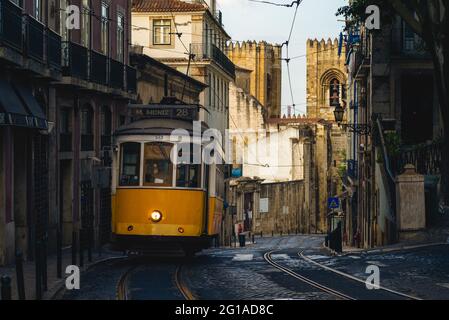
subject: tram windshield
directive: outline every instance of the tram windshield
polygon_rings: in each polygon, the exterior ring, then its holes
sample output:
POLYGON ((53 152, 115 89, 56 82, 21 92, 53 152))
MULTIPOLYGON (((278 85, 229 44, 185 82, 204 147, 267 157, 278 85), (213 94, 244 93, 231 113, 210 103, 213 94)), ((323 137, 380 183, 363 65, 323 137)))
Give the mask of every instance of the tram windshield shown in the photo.
POLYGON ((176 187, 185 188, 201 188, 201 164, 195 164, 194 157, 194 152, 195 152, 193 144, 179 144, 178 147, 178 161, 176 175, 176 187))
POLYGON ((173 184, 173 165, 171 161, 170 156, 173 145, 168 143, 158 143, 145 143, 144 150, 144 186, 154 186, 171 187, 173 184))

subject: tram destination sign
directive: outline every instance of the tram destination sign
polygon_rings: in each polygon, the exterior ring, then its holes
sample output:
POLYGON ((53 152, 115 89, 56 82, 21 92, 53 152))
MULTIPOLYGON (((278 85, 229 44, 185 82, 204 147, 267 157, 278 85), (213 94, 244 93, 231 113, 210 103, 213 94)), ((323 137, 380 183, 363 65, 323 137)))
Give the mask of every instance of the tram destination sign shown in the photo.
POLYGON ((194 105, 130 105, 130 110, 132 118, 145 118, 168 119, 173 119, 193 121, 198 120, 198 106, 194 105))

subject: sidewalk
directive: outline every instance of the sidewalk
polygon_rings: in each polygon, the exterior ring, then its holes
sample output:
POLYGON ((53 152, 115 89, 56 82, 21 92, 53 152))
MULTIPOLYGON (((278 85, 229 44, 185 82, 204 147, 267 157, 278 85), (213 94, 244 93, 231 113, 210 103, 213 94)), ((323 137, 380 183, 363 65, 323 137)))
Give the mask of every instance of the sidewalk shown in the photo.
MULTIPOLYGON (((43 293, 43 300, 49 300, 64 286, 66 277, 65 270, 68 265, 71 265, 71 247, 63 249, 62 260, 62 279, 57 278, 57 258, 55 254, 47 257, 47 266, 48 290, 43 293)), ((23 267, 24 269, 24 274, 25 292, 26 300, 33 300, 36 298, 35 263, 34 261, 24 261, 23 267)), ((118 252, 109 251, 105 247, 101 253, 98 251, 92 251, 92 262, 89 262, 87 258, 87 250, 85 251, 84 258, 84 264, 83 268, 80 268, 81 273, 90 267, 106 259, 123 256, 118 252)), ((0 277, 6 275, 11 277, 12 297, 13 300, 18 300, 16 272, 15 265, 12 266, 0 267, 0 277)), ((79 260, 79 252, 77 258, 79 260)))

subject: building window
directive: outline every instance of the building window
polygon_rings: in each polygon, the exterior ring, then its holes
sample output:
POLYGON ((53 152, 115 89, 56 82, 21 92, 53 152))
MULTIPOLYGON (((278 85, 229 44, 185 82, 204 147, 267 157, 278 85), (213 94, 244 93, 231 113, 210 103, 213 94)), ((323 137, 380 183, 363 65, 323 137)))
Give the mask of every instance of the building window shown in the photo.
POLYGON ((168 143, 146 143, 144 149, 144 186, 148 186, 171 187, 173 184, 173 166, 172 162, 170 158, 171 152, 173 145, 168 143))
POLYGON ((335 78, 330 81, 330 88, 329 92, 330 96, 330 106, 338 106, 340 103, 340 83, 337 78, 336 80, 335 78))
POLYGON ((124 18, 123 14, 119 13, 117 16, 117 60, 121 62, 124 62, 125 40, 124 42, 125 35, 124 24, 124 18))
POLYGON ((109 51, 109 8, 107 4, 103 2, 102 1, 101 12, 101 50, 103 54, 108 55, 109 51))
POLYGON ((82 7, 82 26, 81 37, 82 45, 88 48, 90 48, 91 42, 90 44, 91 39, 90 35, 91 25, 91 15, 90 11, 89 0, 83 0, 82 7))
POLYGON ((171 43, 171 20, 167 19, 159 19, 153 21, 153 44, 158 45, 170 45, 171 43))

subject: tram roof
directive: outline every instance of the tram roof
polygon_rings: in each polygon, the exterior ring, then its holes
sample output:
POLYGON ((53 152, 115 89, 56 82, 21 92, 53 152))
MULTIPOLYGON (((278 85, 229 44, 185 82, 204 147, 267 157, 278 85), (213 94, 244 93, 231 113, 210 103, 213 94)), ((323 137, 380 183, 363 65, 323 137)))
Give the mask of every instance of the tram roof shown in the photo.
MULTIPOLYGON (((193 122, 176 119, 141 119, 120 127, 116 130, 114 134, 115 136, 134 135, 170 135, 174 130, 179 129, 186 130, 191 136, 193 133, 193 122)), ((209 128, 205 122, 201 122, 201 134, 209 128)))

